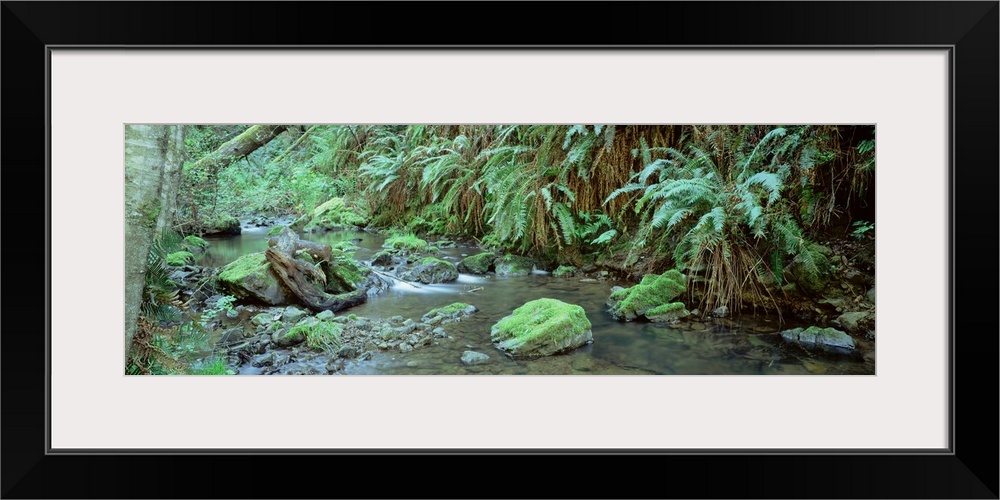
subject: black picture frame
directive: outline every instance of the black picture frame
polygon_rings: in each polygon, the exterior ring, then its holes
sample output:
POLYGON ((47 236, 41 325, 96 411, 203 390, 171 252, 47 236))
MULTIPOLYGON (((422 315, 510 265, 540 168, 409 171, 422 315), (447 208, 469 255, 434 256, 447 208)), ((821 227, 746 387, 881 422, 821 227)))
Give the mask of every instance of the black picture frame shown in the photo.
POLYGON ((729 2, 501 3, 379 3, 261 2, 6 2, 2 2, 3 132, 2 164, 6 173, 8 227, 19 227, 45 212, 48 231, 48 191, 47 66, 49 47, 176 47, 385 46, 632 47, 949 47, 952 61, 952 211, 951 215, 952 405, 951 446, 947 453, 763 453, 713 452, 675 454, 531 452, 515 451, 322 454, 180 453, 50 454, 46 437, 47 414, 48 261, 34 244, 3 244, 10 294, 4 294, 6 335, 2 335, 2 497, 7 498, 170 497, 468 497, 913 498, 998 498, 997 325, 993 314, 998 300, 998 149, 998 49, 999 2, 729 2), (312 471, 317 465, 331 471, 330 481, 284 480, 280 471, 312 471), (503 472, 508 467, 548 484, 537 490, 503 472), (617 477, 608 465, 633 471, 628 477, 617 477))

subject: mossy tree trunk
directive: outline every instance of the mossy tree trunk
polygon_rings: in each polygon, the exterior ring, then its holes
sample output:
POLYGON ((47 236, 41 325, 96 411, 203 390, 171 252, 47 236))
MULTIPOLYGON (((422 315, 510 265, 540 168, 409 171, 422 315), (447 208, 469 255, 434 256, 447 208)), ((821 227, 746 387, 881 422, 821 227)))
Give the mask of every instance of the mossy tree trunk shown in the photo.
POLYGON ((178 138, 183 142, 183 126, 143 125, 130 125, 125 128, 125 305, 125 352, 126 356, 135 334, 142 298, 148 254, 163 209, 161 195, 168 161, 178 161, 177 155, 169 152, 179 146, 175 142, 178 138))
POLYGON ((217 149, 198 160, 190 167, 194 169, 207 169, 212 172, 216 172, 220 169, 260 148, 282 133, 287 129, 287 125, 254 125, 234 138, 226 142, 217 149))

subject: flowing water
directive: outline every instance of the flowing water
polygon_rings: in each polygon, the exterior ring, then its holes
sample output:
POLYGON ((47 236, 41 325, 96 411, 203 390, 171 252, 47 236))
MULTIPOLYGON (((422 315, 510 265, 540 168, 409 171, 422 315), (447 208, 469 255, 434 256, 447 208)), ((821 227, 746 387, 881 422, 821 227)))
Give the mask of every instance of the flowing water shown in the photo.
MULTIPOLYGON (((455 283, 414 286, 397 281, 387 292, 369 299, 367 303, 338 313, 385 319, 399 315, 417 320, 428 310, 460 301, 478 306, 479 312, 447 327, 451 339, 407 352, 380 353, 366 360, 346 363, 343 374, 677 374, 689 375, 818 374, 874 374, 874 345, 861 340, 855 353, 843 354, 809 350, 784 342, 777 331, 803 325, 787 323, 780 325, 775 318, 710 319, 688 323, 680 328, 614 320, 607 311, 606 302, 612 286, 631 284, 571 277, 555 278, 541 270, 525 277, 498 277, 461 274, 455 283), (510 360, 490 344, 490 326, 524 303, 544 296, 583 306, 592 325, 594 343, 565 354, 534 360, 510 360), (490 355, 491 363, 469 367, 458 361, 465 349, 490 355)), ((242 255, 267 249, 266 228, 245 228, 239 237, 206 238, 212 245, 198 263, 204 266, 222 266, 242 255)), ((382 246, 385 236, 368 232, 338 231, 300 234, 304 239, 331 244, 349 240, 359 247, 354 256, 366 264, 382 246)), ((482 250, 474 246, 441 249, 440 257, 455 263, 482 250)), ((240 373, 255 373, 248 366, 240 373)))

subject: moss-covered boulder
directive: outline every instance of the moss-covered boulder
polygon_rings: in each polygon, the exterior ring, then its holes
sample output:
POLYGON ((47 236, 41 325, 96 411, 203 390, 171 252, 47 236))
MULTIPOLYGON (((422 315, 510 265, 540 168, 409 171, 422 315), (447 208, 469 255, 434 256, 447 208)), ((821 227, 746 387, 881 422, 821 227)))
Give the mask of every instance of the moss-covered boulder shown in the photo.
POLYGON ((807 348, 823 348, 828 350, 843 351, 852 351, 855 347, 855 343, 852 337, 845 332, 832 328, 823 328, 811 326, 805 329, 799 328, 783 331, 780 335, 787 341, 795 343, 807 348))
POLYGON ((358 263, 351 254, 332 248, 330 260, 321 264, 321 268, 326 276, 327 282, 324 290, 329 293, 336 294, 352 292, 361 288, 366 288, 365 284, 371 273, 370 269, 358 263))
POLYGON ((593 341, 591 323, 582 307, 555 299, 543 298, 528 302, 514 310, 512 314, 503 318, 491 328, 491 340, 498 349, 513 358, 535 358, 564 352, 577 348, 593 341))
POLYGON ((493 262, 496 256, 493 252, 484 252, 479 254, 467 257, 460 261, 457 268, 460 273, 475 274, 483 275, 489 272, 493 267, 493 262))
POLYGON ((552 274, 553 276, 558 278, 561 277, 573 276, 576 271, 576 267, 567 265, 562 265, 555 269, 552 274))
POLYGON ((476 306, 460 302, 456 302, 449 305, 433 309, 422 316, 421 321, 428 324, 433 325, 441 324, 460 320, 478 311, 476 306))
POLYGON ((650 321, 656 323, 672 323, 682 318, 689 316, 690 313, 682 302, 673 302, 654 307, 646 311, 645 316, 650 321))
POLYGON ((525 257, 507 254, 494 261, 495 271, 498 276, 526 276, 532 273, 534 266, 534 262, 530 259, 525 257))
POLYGON ((285 227, 289 227, 291 226, 279 225, 275 225, 270 228, 267 233, 268 236, 276 236, 280 234, 285 227))
POLYGON ((293 302, 293 296, 285 288, 271 270, 271 266, 263 251, 244 255, 223 268, 218 277, 220 284, 236 297, 240 299, 247 299, 271 305, 283 305, 293 302))
POLYGON ((617 290, 611 293, 608 303, 612 315, 619 320, 632 321, 644 316, 647 319, 670 320, 669 315, 676 314, 683 311, 683 304, 674 300, 686 290, 685 281, 685 276, 676 270, 671 270, 661 275, 651 274, 644 276, 640 283, 634 286, 617 290), (651 311, 653 318, 648 317, 651 311))
POLYGON ((226 214, 217 214, 215 217, 204 220, 202 224, 203 233, 209 235, 240 235, 242 230, 240 222, 236 217, 226 214))
POLYGON ((197 236, 189 235, 183 239, 181 245, 183 249, 193 253, 199 253, 204 251, 211 245, 205 240, 197 236))
POLYGON ((404 280, 420 282, 426 284, 442 283, 454 281, 458 278, 458 272, 455 265, 449 262, 433 257, 425 257, 411 268, 399 273, 399 277, 404 280))
POLYGON ((304 226, 304 230, 308 232, 318 230, 326 230, 365 226, 368 222, 366 218, 355 210, 348 207, 342 198, 335 197, 317 207, 313 210, 311 219, 304 226))
POLYGON ((396 254, 395 250, 386 249, 380 251, 376 253, 372 256, 371 264, 379 266, 390 266, 393 262, 396 254))
POLYGON ((412 234, 405 234, 403 235, 396 235, 389 238, 384 242, 383 247, 388 249, 411 252, 421 252, 425 250, 428 245, 426 241, 417 237, 412 234))
POLYGON ((192 253, 188 251, 183 250, 168 254, 166 257, 166 263, 170 266, 181 266, 194 263, 194 257, 192 253))

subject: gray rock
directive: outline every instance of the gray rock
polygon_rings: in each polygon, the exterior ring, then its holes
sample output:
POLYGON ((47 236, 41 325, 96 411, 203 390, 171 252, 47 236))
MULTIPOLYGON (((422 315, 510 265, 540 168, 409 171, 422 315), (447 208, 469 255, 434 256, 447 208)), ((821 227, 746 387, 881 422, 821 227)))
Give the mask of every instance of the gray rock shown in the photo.
POLYGON ((308 313, 294 306, 289 306, 285 308, 282 314, 282 319, 286 321, 294 323, 305 317, 308 313))
POLYGON ((398 349, 402 352, 408 352, 414 350, 413 346, 405 342, 398 345, 398 349))
POLYGON ((352 359, 358 355, 357 348, 353 346, 344 346, 339 349, 337 353, 337 357, 348 359, 352 359))
POLYGON ((465 350, 461 357, 461 362, 466 365, 478 365, 486 363, 490 360, 489 356, 485 354, 473 351, 465 350))
POLYGON ((251 364, 254 367, 258 367, 268 366, 272 364, 273 360, 273 352, 268 352, 258 356, 256 356, 252 359, 251 364))
POLYGON ((256 315, 251 319, 251 323, 256 326, 261 327, 265 327, 274 322, 274 318, 271 314, 267 313, 261 313, 256 315))
POLYGON ((870 313, 865 311, 857 312, 848 312, 839 316, 835 321, 838 325, 848 332, 855 333, 863 333, 875 325, 870 313))
POLYGON ((326 364, 325 368, 328 373, 334 373, 339 371, 343 369, 345 364, 344 359, 337 358, 331 360, 326 364))
POLYGON ((855 342, 847 333, 833 328, 820 328, 815 326, 811 326, 806 329, 798 328, 784 331, 780 334, 786 341, 793 342, 808 348, 820 347, 841 349, 846 350, 853 350, 855 347, 855 342))
POLYGON ((446 338, 447 334, 444 328, 439 327, 434 329, 433 328, 432 332, 435 338, 446 338))
POLYGON ((450 262, 432 257, 426 257, 421 260, 412 268, 398 273, 400 278, 409 281, 414 281, 426 284, 444 283, 454 281, 458 278, 459 273, 455 265, 450 262))
POLYGON ((288 330, 283 329, 272 334, 272 340, 274 344, 280 347, 288 347, 299 344, 305 341, 305 333, 301 330, 292 335, 288 335, 288 330))
POLYGON ((332 311, 326 310, 316 314, 315 318, 319 320, 329 320, 333 319, 336 315, 332 311))
POLYGON ((485 252, 462 259, 457 266, 457 270, 462 273, 483 275, 487 273, 493 266, 493 262, 496 257, 494 253, 490 252, 485 252))
POLYGON ((719 317, 720 318, 728 316, 729 312, 729 310, 727 306, 720 306, 720 307, 713 309, 712 313, 715 317, 719 317))
POLYGON ((876 300, 876 289, 874 285, 866 294, 866 299, 873 304, 875 304, 876 300))

